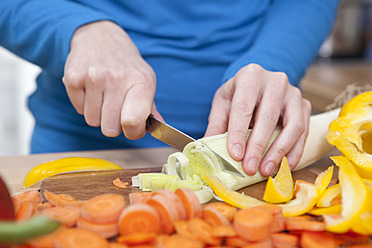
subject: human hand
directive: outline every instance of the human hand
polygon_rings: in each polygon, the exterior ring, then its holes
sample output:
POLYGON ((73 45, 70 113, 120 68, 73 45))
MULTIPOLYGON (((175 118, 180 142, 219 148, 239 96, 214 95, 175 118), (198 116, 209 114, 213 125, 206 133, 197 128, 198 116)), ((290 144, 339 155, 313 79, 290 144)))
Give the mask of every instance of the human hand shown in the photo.
POLYGON ((217 91, 214 97, 209 118, 209 122, 205 136, 220 134, 228 131, 228 150, 233 159, 242 161, 243 169, 247 174, 252 175, 256 173, 258 169, 263 176, 270 176, 285 155, 292 170, 300 160, 309 130, 309 123, 311 111, 311 105, 309 101, 303 98, 299 89, 290 85, 287 76, 281 72, 270 72, 255 64, 251 64, 242 68, 236 75, 221 86, 217 91), (283 128, 279 135, 269 149, 264 157, 261 157, 276 126, 281 122, 283 128), (251 134, 246 142, 247 131, 254 116, 254 124, 251 134))
POLYGON ((95 127, 100 126, 103 134, 110 137, 118 136, 122 130, 128 139, 138 139, 146 134, 145 128, 146 120, 151 112, 157 117, 162 119, 153 102, 156 86, 156 77, 152 68, 144 61, 136 47, 124 30, 112 22, 108 21, 99 21, 82 26, 76 30, 71 40, 70 51, 66 62, 63 80, 71 102, 78 113, 84 115, 87 124, 95 127))

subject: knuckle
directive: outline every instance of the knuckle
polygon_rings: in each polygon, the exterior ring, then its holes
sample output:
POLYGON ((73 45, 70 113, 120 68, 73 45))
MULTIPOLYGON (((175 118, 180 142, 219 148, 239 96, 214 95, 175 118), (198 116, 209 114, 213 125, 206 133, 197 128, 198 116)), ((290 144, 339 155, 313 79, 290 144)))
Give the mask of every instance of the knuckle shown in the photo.
POLYGON ((85 76, 83 73, 81 73, 74 71, 69 71, 71 72, 66 73, 63 78, 63 81, 66 86, 72 89, 80 89, 82 88, 84 84, 84 80, 85 76))
POLYGON ((121 124, 124 130, 125 129, 132 129, 138 127, 141 123, 141 122, 140 118, 139 118, 135 116, 127 116, 121 120, 121 124))
POLYGON ((250 149, 252 149, 256 152, 253 154, 263 154, 264 150, 265 150, 266 146, 265 146, 260 143, 254 143, 249 147, 253 147, 250 149))
POLYGON ((305 130, 305 123, 302 121, 297 121, 297 122, 293 124, 292 128, 291 128, 294 133, 298 135, 302 135, 305 130))

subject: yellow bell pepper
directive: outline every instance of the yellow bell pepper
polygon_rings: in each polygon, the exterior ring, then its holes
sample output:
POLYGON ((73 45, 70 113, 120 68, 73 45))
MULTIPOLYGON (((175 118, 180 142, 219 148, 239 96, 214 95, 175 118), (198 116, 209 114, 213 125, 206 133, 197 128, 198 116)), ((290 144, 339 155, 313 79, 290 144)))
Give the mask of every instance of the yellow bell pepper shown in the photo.
POLYGON ((342 153, 345 156, 354 163, 359 174, 363 177, 372 179, 372 91, 370 92, 366 92, 355 97, 342 107, 339 117, 331 123, 326 137, 329 143, 336 146, 342 153))
POLYGON ((330 157, 339 168, 339 178, 341 187, 342 203, 342 208, 341 215, 325 215, 323 216, 326 223, 326 230, 337 233, 344 233, 351 230, 362 235, 369 234, 368 228, 365 225, 363 216, 369 215, 365 213, 371 213, 372 209, 372 190, 369 190, 366 184, 358 174, 352 162, 343 156, 330 157))
POLYGON ((112 162, 102 159, 95 158, 75 157, 69 157, 55 160, 40 164, 31 169, 27 174, 24 179, 23 184, 24 187, 28 187, 48 177, 53 176, 57 174, 69 172, 95 171, 110 170, 118 170, 122 169, 120 166, 112 162))

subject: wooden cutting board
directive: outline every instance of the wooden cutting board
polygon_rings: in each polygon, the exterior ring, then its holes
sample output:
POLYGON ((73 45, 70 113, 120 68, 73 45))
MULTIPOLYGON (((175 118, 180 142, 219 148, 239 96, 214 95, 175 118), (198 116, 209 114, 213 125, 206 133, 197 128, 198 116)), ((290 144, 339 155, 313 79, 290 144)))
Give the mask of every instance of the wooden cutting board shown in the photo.
MULTIPOLYGON (((131 178, 139 173, 148 172, 160 172, 162 168, 147 168, 143 169, 125 169, 117 171, 106 171, 90 172, 70 173, 58 175, 43 180, 40 188, 42 196, 44 197, 44 191, 47 190, 59 194, 64 193, 69 194, 79 200, 86 200, 92 197, 105 193, 118 193, 123 195, 127 204, 129 205, 128 194, 132 192, 139 192, 139 189, 131 186, 131 178), (119 177, 122 181, 130 183, 128 187, 124 189, 120 189, 114 186, 112 181, 119 177)), ((266 182, 261 182, 240 190, 239 191, 245 194, 256 198, 262 200, 266 182)), ((317 174, 305 168, 305 169, 300 170, 293 173, 293 180, 301 179, 310 182, 314 182, 317 174)))

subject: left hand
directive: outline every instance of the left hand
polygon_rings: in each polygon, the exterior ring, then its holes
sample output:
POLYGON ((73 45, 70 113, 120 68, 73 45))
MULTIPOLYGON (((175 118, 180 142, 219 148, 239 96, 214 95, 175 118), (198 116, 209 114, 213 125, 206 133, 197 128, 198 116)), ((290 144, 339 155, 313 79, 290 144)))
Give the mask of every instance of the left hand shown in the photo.
POLYGON ((233 159, 241 161, 246 174, 253 175, 259 170, 263 176, 270 176, 282 160, 283 156, 287 157, 291 169, 295 168, 301 158, 306 139, 308 135, 311 110, 311 103, 302 97, 300 90, 290 84, 285 73, 268 71, 255 64, 251 64, 242 68, 236 75, 221 86, 215 94, 212 104, 208 125, 205 136, 220 134, 228 131, 228 150, 233 159), (263 153, 278 122, 282 124, 282 130, 263 158, 263 153), (247 141, 246 140, 248 129, 254 116, 254 122, 253 129, 247 141))

